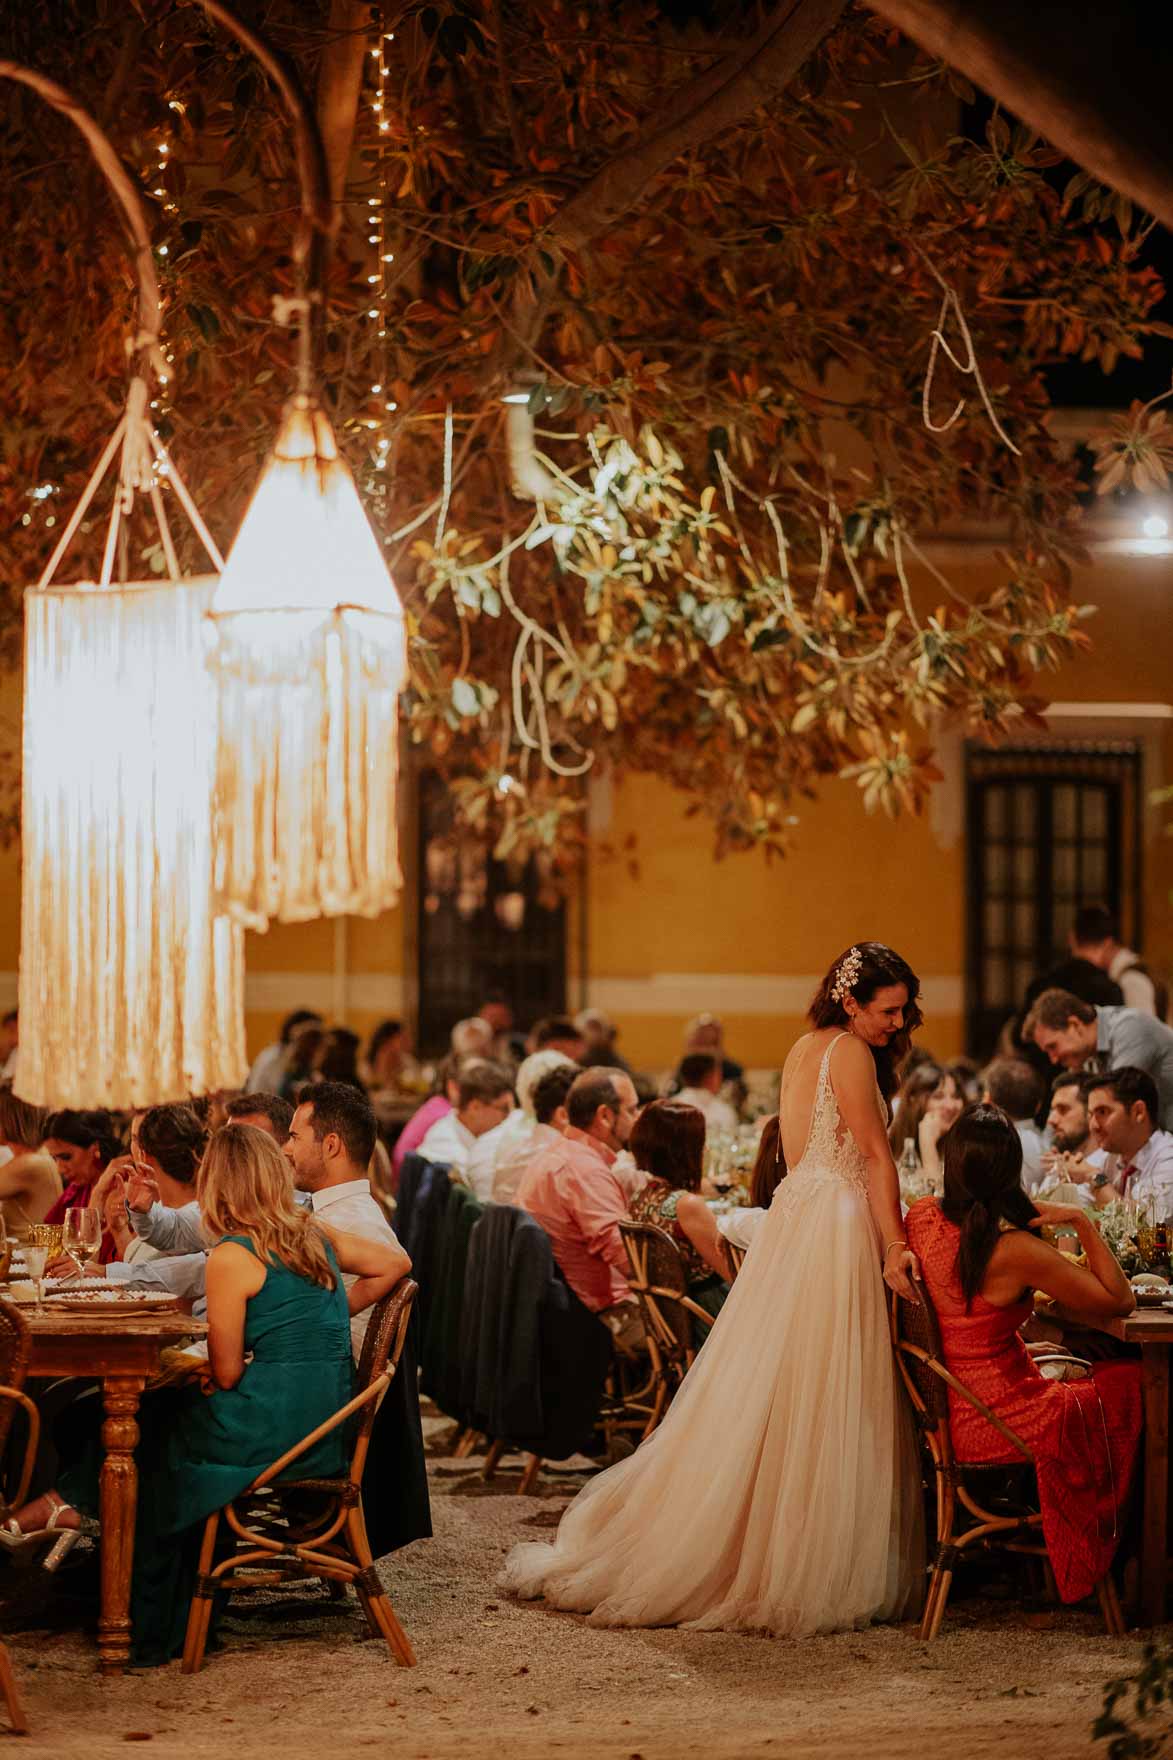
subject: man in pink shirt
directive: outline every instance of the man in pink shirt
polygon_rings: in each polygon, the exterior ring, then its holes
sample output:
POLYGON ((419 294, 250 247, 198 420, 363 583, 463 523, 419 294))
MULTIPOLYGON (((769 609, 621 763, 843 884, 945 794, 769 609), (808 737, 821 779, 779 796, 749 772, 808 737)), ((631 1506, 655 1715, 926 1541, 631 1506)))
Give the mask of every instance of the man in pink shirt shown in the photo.
POLYGON ((628 1262, 618 1224, 629 1216, 625 1190, 612 1170, 618 1152, 626 1145, 639 1107, 631 1077, 616 1069, 590 1068, 576 1078, 565 1099, 569 1124, 561 1139, 537 1152, 521 1180, 515 1202, 537 1219, 550 1238, 553 1254, 570 1288, 611 1329, 617 1349, 625 1355, 636 1354, 644 1341, 641 1316, 626 1281, 628 1262))

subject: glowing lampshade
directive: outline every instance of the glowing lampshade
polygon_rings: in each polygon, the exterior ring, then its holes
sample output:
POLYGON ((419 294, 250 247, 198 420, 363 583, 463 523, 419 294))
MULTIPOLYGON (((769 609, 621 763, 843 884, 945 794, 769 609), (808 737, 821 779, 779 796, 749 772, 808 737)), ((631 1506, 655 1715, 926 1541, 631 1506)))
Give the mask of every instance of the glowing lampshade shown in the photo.
POLYGON ((403 612, 389 571, 325 414, 307 398, 298 397, 286 409, 277 438, 228 559, 211 607, 216 633, 213 665, 218 676, 219 722, 216 799, 217 891, 222 908, 249 927, 342 914, 374 915, 396 904, 402 885, 397 834, 398 698, 407 674, 403 612))
POLYGON ((55 1107, 137 1107, 241 1085, 245 1071, 242 931, 214 910, 210 807, 215 755, 214 695, 205 665, 205 627, 216 578, 195 579, 26 589, 25 614, 21 952, 19 986, 21 1036, 15 1089, 33 1103, 55 1107))

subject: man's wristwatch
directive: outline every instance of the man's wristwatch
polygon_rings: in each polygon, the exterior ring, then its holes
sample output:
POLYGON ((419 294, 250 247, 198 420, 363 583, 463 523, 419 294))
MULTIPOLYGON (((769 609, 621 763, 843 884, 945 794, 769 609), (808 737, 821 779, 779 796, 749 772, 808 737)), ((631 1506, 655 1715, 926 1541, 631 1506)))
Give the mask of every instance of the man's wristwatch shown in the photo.
POLYGON ((1090 1181, 1091 1189, 1098 1190, 1111 1183, 1109 1176, 1101 1171, 1095 1174, 1090 1181))

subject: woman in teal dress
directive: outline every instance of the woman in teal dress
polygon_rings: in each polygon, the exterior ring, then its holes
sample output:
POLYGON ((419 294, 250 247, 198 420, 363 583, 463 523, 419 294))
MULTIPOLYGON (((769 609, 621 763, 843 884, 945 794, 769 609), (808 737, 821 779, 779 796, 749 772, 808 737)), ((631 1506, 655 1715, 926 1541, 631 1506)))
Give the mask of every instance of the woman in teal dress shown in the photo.
MULTIPOLYGON (((206 1234, 214 1244, 207 1258, 208 1370, 202 1384, 149 1397, 142 1407, 142 1439, 137 1453, 140 1481, 131 1608, 133 1661, 163 1663, 181 1651, 203 1522, 208 1515, 244 1490, 257 1473, 339 1409, 354 1392, 349 1318, 389 1292, 411 1266, 406 1254, 396 1245, 329 1230, 294 1201, 290 1166, 270 1135, 252 1127, 229 1123, 212 1137, 195 1184, 206 1234), (340 1273, 356 1276, 348 1292, 340 1273)), ((21 1530, 77 1527, 83 1515, 97 1515, 100 1451, 92 1435, 52 1491, 17 1513, 21 1530)), ((342 1427, 322 1439, 289 1470, 295 1478, 330 1476, 345 1470, 349 1440, 342 1427)))

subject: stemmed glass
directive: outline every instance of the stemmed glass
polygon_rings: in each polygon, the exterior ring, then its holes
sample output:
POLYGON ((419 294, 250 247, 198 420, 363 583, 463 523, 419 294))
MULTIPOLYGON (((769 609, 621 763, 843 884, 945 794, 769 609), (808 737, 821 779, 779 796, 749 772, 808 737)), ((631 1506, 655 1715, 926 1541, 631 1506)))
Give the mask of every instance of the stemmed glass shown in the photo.
POLYGON ((96 1210, 81 1205, 69 1210, 65 1218, 63 1242, 64 1250, 78 1267, 79 1274, 96 1257, 101 1248, 102 1230, 101 1218, 96 1210))
POLYGON ((43 1278, 48 1256, 48 1248, 42 1244, 35 1244, 30 1241, 25 1246, 25 1259, 27 1271, 35 1283, 36 1293, 36 1304, 39 1309, 43 1304, 43 1278))

